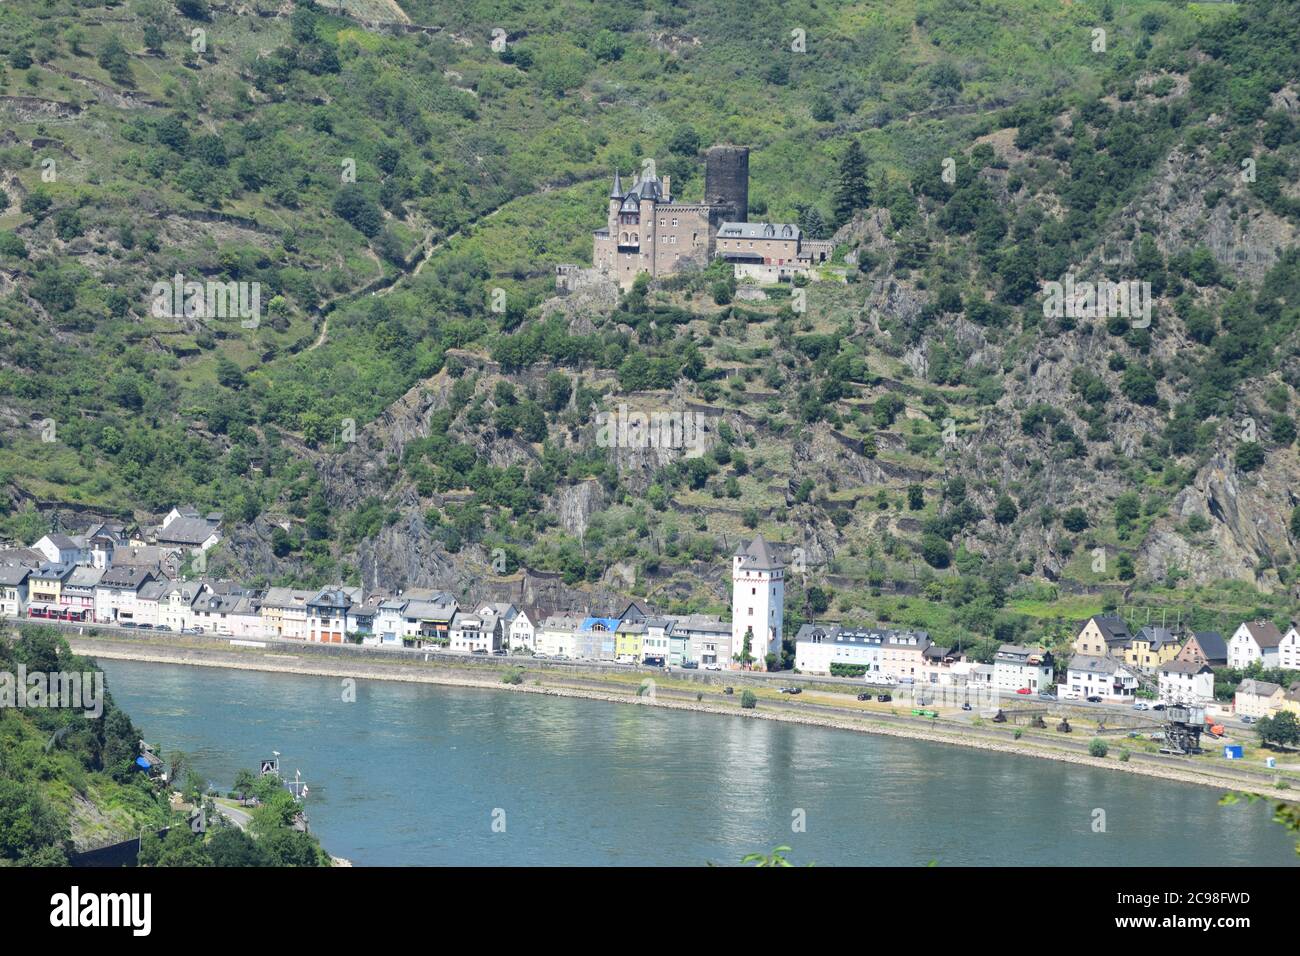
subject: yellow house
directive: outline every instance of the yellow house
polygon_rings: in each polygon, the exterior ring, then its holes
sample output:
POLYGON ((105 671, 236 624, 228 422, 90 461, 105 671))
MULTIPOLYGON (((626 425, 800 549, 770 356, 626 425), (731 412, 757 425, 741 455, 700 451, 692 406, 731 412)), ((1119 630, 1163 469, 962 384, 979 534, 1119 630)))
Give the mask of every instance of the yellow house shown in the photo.
POLYGON ((1285 694, 1279 707, 1279 711, 1288 711, 1300 718, 1300 681, 1292 684, 1287 693, 1285 694))
POLYGON ((62 584, 75 570, 75 566, 70 564, 43 564, 40 568, 31 574, 28 580, 29 589, 28 606, 47 605, 59 608, 62 584))
POLYGON ((1174 659, 1178 654, 1180 648, 1175 639, 1173 632, 1166 628, 1153 626, 1145 626, 1129 641, 1124 650, 1124 660, 1131 665, 1149 670, 1153 670, 1174 659))
POLYGON ((1108 653, 1120 656, 1131 638, 1127 626, 1121 617, 1097 615, 1088 619, 1081 628, 1072 645, 1075 654, 1096 657, 1105 657, 1108 653))
POLYGON ((624 621, 620 623, 615 634, 615 660, 628 660, 638 663, 642 662, 646 629, 643 622, 624 621))

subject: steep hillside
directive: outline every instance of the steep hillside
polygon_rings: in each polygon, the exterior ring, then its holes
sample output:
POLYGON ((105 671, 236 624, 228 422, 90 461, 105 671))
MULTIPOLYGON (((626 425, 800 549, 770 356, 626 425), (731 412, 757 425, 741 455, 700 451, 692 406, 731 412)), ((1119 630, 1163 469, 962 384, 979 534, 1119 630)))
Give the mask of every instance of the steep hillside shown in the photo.
POLYGON ((185 499, 224 509, 229 525, 217 569, 270 581, 354 580, 385 589, 420 583, 581 605, 633 593, 682 610, 716 605, 715 581, 737 537, 758 530, 785 546, 801 613, 922 623, 945 635, 1011 638, 1117 602, 1169 607, 1205 624, 1255 612, 1285 616, 1297 571, 1295 420, 1300 263, 1295 253, 1299 4, 922 3, 365 4, 45 6, 19 0, 2 6, 6 131, 0 161, 9 208, 0 215, 0 465, 9 495, 5 532, 26 539, 69 509, 148 513, 185 499), (836 257, 801 308, 788 287, 752 297, 716 268, 639 288, 616 302, 551 298, 554 263, 590 260, 590 230, 603 222, 610 173, 653 156, 680 196, 701 196, 701 148, 723 140, 752 146, 751 218, 790 220, 837 241, 836 257), (619 406, 705 414, 708 453, 601 447, 594 415, 619 406), (151 315, 151 286, 175 275, 262 283, 262 321, 151 315), (1043 285, 1065 278, 1150 282, 1150 323, 1048 314, 1043 285), (841 188, 841 159, 856 142, 869 160, 869 195, 841 188))

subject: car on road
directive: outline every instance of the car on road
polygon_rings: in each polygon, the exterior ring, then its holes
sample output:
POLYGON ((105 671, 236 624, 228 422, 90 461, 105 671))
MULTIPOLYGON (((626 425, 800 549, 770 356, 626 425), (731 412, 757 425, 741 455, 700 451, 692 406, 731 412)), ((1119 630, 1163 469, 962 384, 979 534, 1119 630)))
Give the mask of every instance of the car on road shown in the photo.
POLYGON ((1076 701, 1080 699, 1080 694, 1073 692, 1069 692, 1064 695, 1064 699, 1068 701, 1076 701))
POLYGON ((704 665, 704 669, 710 671, 721 671, 722 667, 720 664, 715 663, 704 665))
POLYGON ((166 625, 159 625, 154 629, 158 631, 169 632, 173 629, 166 625))
POLYGON ((493 656, 506 656, 508 652, 503 649, 497 649, 492 651, 493 656))
POLYGON ((125 628, 136 628, 137 626, 135 622, 120 622, 118 626, 125 628))
POLYGON ((857 695, 857 701, 868 701, 872 700, 872 696, 870 692, 865 692, 857 695))
POLYGON ((1101 696, 1095 695, 1091 695, 1086 698, 1086 701, 1090 703, 1101 703, 1103 699, 1101 696))
POLYGON ((885 693, 877 695, 876 700, 879 702, 892 702, 892 697, 889 693, 885 693))
POLYGON ((973 709, 971 704, 968 702, 964 702, 961 706, 962 711, 970 711, 973 709))
POLYGON ((1055 695, 1048 693, 1038 693, 1038 700, 1049 701, 1055 701, 1056 699, 1055 695))
POLYGON ((684 669, 699 669, 699 664, 695 661, 683 661, 680 666, 684 669))
POLYGON ((1163 703, 1157 703, 1150 706, 1153 711, 1163 711, 1166 709, 1166 705, 1163 703))
POLYGON ((1256 722, 1256 718, 1248 715, 1241 717, 1241 722, 1244 724, 1252 724, 1256 722))
POLYGON ((557 661, 568 661, 571 659, 567 655, 559 654, 553 658, 557 661))
POLYGON ((1145 711, 1149 709, 1149 705, 1144 702, 1140 701, 1133 704, 1133 709, 1139 711, 1145 711))
POLYGON ((802 693, 802 688, 795 686, 784 686, 779 688, 781 693, 794 695, 802 693))
POLYGON ((1028 687, 1025 687, 1017 689, 1016 694, 1021 695, 1030 695, 1033 691, 1028 687))
POLYGON ((549 659, 549 655, 543 653, 537 652, 539 653, 533 653, 532 656, 533 659, 542 660, 549 659))
POLYGON ((198 635, 203 633, 203 627, 189 627, 187 628, 182 628, 181 633, 193 635, 198 635))

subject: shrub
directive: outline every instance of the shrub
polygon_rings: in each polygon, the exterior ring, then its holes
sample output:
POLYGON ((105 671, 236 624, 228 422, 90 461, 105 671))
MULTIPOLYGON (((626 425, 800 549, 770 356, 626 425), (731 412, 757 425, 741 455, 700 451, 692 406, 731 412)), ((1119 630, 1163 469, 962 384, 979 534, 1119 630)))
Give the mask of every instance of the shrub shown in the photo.
POLYGON ((1103 758, 1107 756, 1109 750, 1108 745, 1104 740, 1094 739, 1089 746, 1089 754, 1094 757, 1103 758))
POLYGON ((757 699, 753 692, 749 690, 745 690, 742 694, 741 699, 741 705, 742 709, 755 709, 757 704, 757 699))

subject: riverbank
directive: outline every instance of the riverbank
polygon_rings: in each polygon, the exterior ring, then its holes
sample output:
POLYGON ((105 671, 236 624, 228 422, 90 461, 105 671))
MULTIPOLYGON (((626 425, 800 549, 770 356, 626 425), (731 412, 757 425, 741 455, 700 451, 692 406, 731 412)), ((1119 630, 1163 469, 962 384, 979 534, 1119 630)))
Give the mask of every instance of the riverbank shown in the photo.
POLYGON ((1212 762, 1213 757, 1177 757, 1131 750, 1125 762, 1117 754, 1126 741, 1109 741, 1112 752, 1107 757, 1092 757, 1087 750, 1090 739, 1003 725, 985 726, 907 716, 883 705, 861 704, 843 685, 812 685, 798 701, 781 696, 769 681, 742 674, 668 674, 630 669, 587 669, 560 665, 418 653, 366 653, 370 649, 266 641, 260 646, 234 646, 222 639, 185 637, 177 635, 84 636, 69 634, 69 643, 77 653, 105 659, 286 673, 329 678, 407 682, 581 698, 635 706, 651 706, 747 719, 781 721, 838 730, 905 738, 1120 771, 1177 782, 1253 793, 1279 800, 1300 800, 1300 787, 1292 770, 1270 771, 1212 762), (739 707, 740 688, 754 691, 759 705, 750 711, 739 707), (735 685, 736 693, 727 695, 723 685, 735 685))

